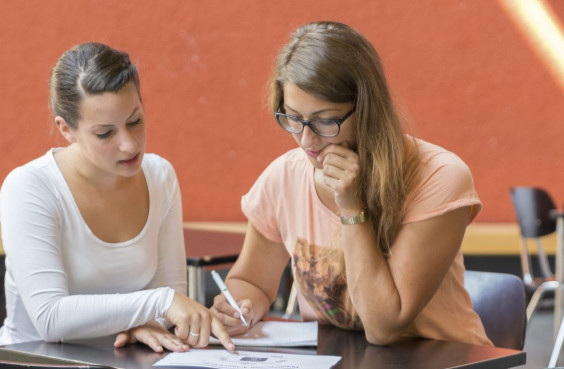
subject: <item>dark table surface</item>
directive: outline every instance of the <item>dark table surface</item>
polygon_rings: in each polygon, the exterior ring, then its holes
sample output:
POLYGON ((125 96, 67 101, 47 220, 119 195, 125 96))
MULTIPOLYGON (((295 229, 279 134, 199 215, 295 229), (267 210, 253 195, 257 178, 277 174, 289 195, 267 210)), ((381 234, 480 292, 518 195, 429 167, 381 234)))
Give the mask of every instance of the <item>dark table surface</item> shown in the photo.
MULTIPOLYGON (((368 344, 363 333, 346 331, 333 327, 319 326, 318 348, 288 349, 288 353, 298 353, 332 355, 337 355, 343 357, 334 368, 339 369, 444 369, 452 368, 497 369, 517 367, 526 363, 526 354, 522 351, 442 341, 419 339, 405 340, 389 346, 377 346, 368 344)), ((151 368, 154 363, 166 355, 155 353, 147 347, 137 344, 118 349, 113 348, 114 335, 100 338, 74 341, 63 343, 30 342, 4 346, 9 349, 62 358, 112 366, 120 368, 143 369, 151 368)), ((251 348, 240 348, 247 350, 254 350, 251 348)))

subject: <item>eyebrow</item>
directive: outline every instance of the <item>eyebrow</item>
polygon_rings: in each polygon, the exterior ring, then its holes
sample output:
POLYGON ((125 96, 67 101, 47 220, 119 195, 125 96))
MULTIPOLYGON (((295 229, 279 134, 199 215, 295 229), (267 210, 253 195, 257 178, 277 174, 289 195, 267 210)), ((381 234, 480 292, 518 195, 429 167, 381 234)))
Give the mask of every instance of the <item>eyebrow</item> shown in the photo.
MULTIPOLYGON (((93 127, 96 128, 101 128, 112 127, 116 125, 114 124, 100 124, 93 127)), ((139 106, 137 106, 130 115, 126 118, 126 122, 139 110, 140 110, 141 107, 139 106)))
MULTIPOLYGON (((325 109, 321 109, 310 114, 313 115, 317 115, 326 112, 334 111, 338 111, 341 109, 339 108, 329 108, 325 109)), ((300 113, 298 111, 290 107, 285 104, 283 104, 284 108, 292 111, 296 113, 300 113)))

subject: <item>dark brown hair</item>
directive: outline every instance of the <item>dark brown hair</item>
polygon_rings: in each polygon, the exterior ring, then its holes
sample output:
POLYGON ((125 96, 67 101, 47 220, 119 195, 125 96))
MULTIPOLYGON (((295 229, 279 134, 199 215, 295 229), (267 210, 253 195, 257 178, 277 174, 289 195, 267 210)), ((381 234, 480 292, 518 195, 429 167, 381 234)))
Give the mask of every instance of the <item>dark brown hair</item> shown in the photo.
POLYGON ((62 117, 70 128, 76 128, 76 124, 80 118, 79 108, 82 100, 86 95, 93 95, 108 92, 118 92, 126 83, 133 82, 139 94, 140 86, 138 72, 136 66, 132 64, 127 53, 112 48, 100 43, 90 42, 77 45, 64 53, 57 61, 51 73, 50 82, 50 95, 51 107, 54 114, 62 117))

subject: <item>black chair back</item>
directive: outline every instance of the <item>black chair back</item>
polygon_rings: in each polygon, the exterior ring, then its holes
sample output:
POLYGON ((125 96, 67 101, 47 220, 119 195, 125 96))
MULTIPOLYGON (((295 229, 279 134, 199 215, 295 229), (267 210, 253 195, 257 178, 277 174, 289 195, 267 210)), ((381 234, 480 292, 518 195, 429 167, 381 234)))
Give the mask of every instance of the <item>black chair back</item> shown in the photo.
POLYGON ((556 231, 556 220, 549 214, 556 209, 555 205, 550 195, 543 189, 536 187, 513 187, 510 191, 520 228, 523 237, 528 238, 532 238, 541 237, 552 233, 556 231))

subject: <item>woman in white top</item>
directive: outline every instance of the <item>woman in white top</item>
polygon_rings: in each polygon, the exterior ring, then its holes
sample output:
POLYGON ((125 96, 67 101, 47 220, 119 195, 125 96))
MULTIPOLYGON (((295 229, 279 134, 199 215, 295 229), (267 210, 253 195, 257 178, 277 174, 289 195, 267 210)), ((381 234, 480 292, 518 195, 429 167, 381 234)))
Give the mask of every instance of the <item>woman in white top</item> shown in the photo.
POLYGON ((119 333, 115 343, 116 348, 132 342, 143 342, 159 353, 165 349, 179 351, 206 346, 212 332, 229 350, 234 347, 223 327, 206 308, 186 296, 186 276, 180 192, 175 172, 169 162, 155 154, 145 154, 146 121, 140 94, 138 72, 127 54, 97 42, 78 45, 64 53, 57 62, 51 74, 50 85, 51 101, 56 127, 70 145, 49 150, 45 155, 13 170, 6 178, 0 193, 0 215, 3 243, 6 254, 6 293, 7 317, 0 331, 0 344, 37 340, 58 341, 107 335, 119 333))

